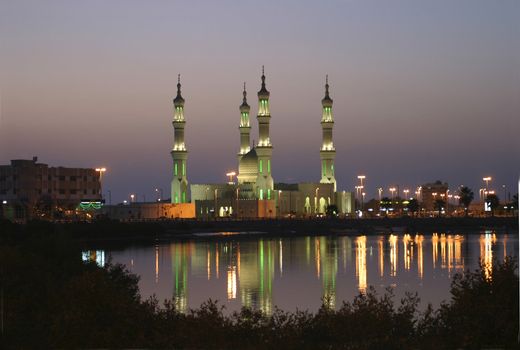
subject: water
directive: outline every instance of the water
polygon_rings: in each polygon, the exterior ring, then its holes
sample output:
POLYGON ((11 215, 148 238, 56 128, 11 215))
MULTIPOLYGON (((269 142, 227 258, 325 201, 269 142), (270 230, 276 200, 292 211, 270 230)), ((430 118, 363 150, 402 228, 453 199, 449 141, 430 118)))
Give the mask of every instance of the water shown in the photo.
POLYGON ((450 282, 455 273, 477 269, 480 261, 488 268, 508 255, 518 257, 518 235, 497 234, 490 232, 470 235, 442 234, 424 235, 342 236, 262 237, 223 236, 205 240, 176 241, 154 245, 128 247, 122 250, 101 250, 84 252, 84 259, 96 259, 101 265, 110 257, 114 263, 124 263, 131 272, 140 275, 139 285, 142 297, 146 298, 154 294, 160 300, 173 299, 178 309, 184 312, 191 308, 195 308, 208 299, 216 299, 230 311, 238 310, 243 306, 258 308, 269 313, 276 306, 288 311, 303 310, 317 311, 324 296, 331 307, 339 308, 343 301, 352 301, 354 296, 372 286, 381 294, 389 287, 394 291, 397 301, 407 291, 419 293, 422 308, 429 302, 436 308, 442 300, 449 299, 450 282))

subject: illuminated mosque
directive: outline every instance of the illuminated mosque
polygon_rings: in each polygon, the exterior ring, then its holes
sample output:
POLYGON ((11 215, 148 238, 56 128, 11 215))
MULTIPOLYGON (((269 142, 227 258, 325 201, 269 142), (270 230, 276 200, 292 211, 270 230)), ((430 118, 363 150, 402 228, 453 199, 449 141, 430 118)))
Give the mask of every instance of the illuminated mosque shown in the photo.
POLYGON ((329 94, 328 76, 326 80, 325 95, 321 102, 322 106, 321 124, 322 128, 322 144, 320 148, 321 170, 320 182, 301 183, 295 184, 275 183, 272 174, 272 161, 273 145, 269 136, 271 115, 269 105, 270 92, 266 89, 266 78, 262 66, 261 87, 257 94, 258 98, 258 110, 257 117, 259 136, 257 144, 251 144, 250 135, 251 130, 250 115, 251 108, 248 103, 245 82, 243 93, 243 101, 239 108, 240 114, 239 132, 240 136, 240 147, 238 153, 238 174, 232 174, 228 183, 214 184, 192 184, 188 186, 187 168, 188 152, 185 142, 184 133, 186 122, 184 112, 185 101, 181 94, 180 75, 177 86, 177 95, 173 101, 174 105, 173 125, 174 129, 174 143, 171 153, 173 160, 173 177, 171 185, 171 204, 191 203, 195 205, 194 211, 197 218, 226 217, 248 218, 263 217, 313 216, 325 214, 329 205, 340 215, 351 213, 353 209, 353 196, 351 192, 338 191, 334 172, 336 151, 333 142, 333 130, 334 122, 332 109, 333 101, 329 94), (236 175, 237 182, 233 182, 233 175, 236 175))

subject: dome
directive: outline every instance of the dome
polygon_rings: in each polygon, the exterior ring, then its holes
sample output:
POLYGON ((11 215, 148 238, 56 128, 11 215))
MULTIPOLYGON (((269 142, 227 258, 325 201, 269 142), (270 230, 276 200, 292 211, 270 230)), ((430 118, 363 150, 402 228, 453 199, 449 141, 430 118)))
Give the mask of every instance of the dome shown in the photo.
POLYGON ((261 77, 262 83, 260 91, 258 91, 258 98, 262 100, 267 99, 269 99, 270 92, 266 89, 265 82, 264 68, 262 66, 262 75, 261 77))
POLYGON ((174 105, 177 106, 183 106, 185 101, 181 95, 181 90, 180 77, 180 73, 178 76, 177 93, 177 95, 173 101, 174 105))
POLYGON ((239 173, 238 177, 241 182, 255 182, 258 174, 258 157, 256 152, 254 148, 244 155, 242 157, 239 162, 239 173))
POLYGON ((325 97, 322 100, 322 106, 325 107, 332 107, 333 101, 330 97, 329 94, 329 89, 328 78, 328 74, 326 77, 325 93, 325 97))

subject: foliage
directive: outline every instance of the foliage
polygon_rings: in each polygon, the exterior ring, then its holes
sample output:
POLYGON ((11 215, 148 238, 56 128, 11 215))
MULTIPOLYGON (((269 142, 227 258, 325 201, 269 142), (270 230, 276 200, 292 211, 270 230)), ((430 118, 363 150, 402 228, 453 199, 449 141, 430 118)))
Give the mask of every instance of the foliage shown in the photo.
POLYGON ((474 198, 474 194, 472 190, 468 187, 466 186, 462 186, 459 191, 459 204, 463 205, 465 210, 465 215, 467 215, 469 206, 473 200, 474 198))
POLYGON ((417 199, 412 199, 408 202, 407 206, 408 210, 412 213, 416 213, 419 209, 419 203, 417 199))
POLYGON ((490 206, 492 216, 494 216, 494 213, 497 208, 498 208, 500 204, 498 196, 494 194, 488 194, 486 198, 486 203, 487 201, 489 208, 490 206))
POLYGON ((438 211, 438 215, 440 218, 441 214, 441 213, 446 204, 444 200, 442 199, 436 199, 434 202, 434 209, 438 211))
POLYGON ((1 339, 2 348, 120 348, 127 347, 166 348, 315 349, 421 349, 501 347, 516 347, 518 316, 518 279, 515 262, 509 258, 502 264, 494 264, 491 272, 483 267, 477 271, 455 276, 451 288, 452 298, 435 311, 430 306, 423 313, 418 310, 419 299, 417 294, 408 294, 397 303, 391 289, 379 296, 372 287, 349 302, 345 302, 336 310, 330 308, 327 299, 315 314, 307 311, 285 312, 276 308, 271 315, 246 308, 228 315, 217 301, 209 300, 196 309, 183 313, 177 310, 173 301, 168 299, 161 307, 155 297, 142 301, 138 289, 138 278, 126 270, 124 266, 108 264, 104 269, 92 263, 82 263, 79 248, 65 236, 53 233, 43 224, 33 223, 39 225, 39 234, 6 239, 0 234, 0 278, 4 299, 4 333, 1 339))

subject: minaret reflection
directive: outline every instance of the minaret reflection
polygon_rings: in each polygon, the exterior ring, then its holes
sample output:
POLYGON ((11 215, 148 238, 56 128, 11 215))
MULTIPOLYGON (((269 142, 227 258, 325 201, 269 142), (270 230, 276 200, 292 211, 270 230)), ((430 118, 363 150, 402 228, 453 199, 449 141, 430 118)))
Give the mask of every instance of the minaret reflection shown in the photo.
POLYGON ((358 278, 358 287, 360 292, 365 293, 367 286, 367 276, 366 253, 366 236, 359 236, 356 240, 356 275, 358 278))
POLYGON ((321 275, 323 291, 323 301, 328 308, 335 309, 336 303, 336 285, 338 252, 338 243, 336 237, 321 237, 315 239, 316 259, 320 270, 321 268, 321 275))
POLYGON ((240 254, 237 254, 240 269, 238 281, 239 281, 241 301, 243 306, 261 310, 267 314, 271 314, 272 310, 272 285, 274 276, 276 243, 274 241, 266 242, 262 239, 256 242, 241 242, 240 254))
POLYGON ((487 233, 483 235, 480 235, 479 244, 480 242, 480 260, 485 276, 489 281, 492 277, 493 259, 493 253, 492 249, 493 245, 497 241, 495 233, 487 233))
POLYGON ((398 237, 395 235, 390 235, 389 237, 390 249, 390 276, 395 277, 397 273, 398 259, 398 248, 397 243, 398 237))
POLYGON ((174 303, 177 310, 184 313, 188 310, 188 278, 192 243, 172 243, 170 246, 172 269, 174 285, 173 294, 174 303))
POLYGON ((321 254, 320 243, 320 239, 316 237, 315 240, 315 246, 314 244, 315 252, 315 262, 317 278, 320 279, 321 265, 321 254))

